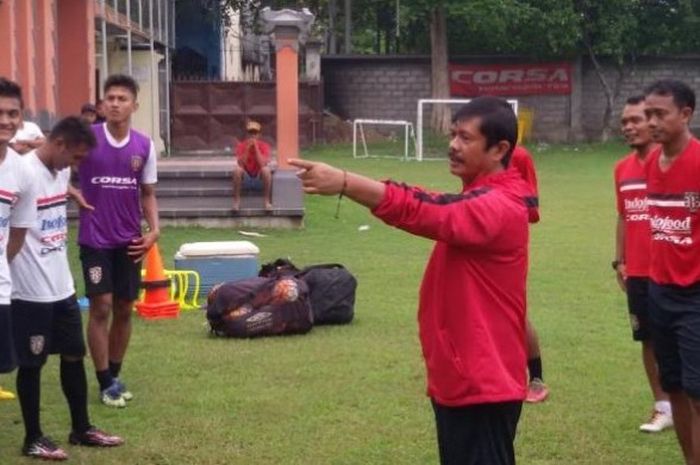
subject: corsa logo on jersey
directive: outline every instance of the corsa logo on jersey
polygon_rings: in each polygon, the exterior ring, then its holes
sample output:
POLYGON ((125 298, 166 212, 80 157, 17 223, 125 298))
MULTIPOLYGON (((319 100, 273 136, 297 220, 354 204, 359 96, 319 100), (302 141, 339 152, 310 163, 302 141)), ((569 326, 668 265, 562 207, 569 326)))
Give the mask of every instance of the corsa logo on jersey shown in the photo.
POLYGON ((674 219, 667 216, 663 217, 655 216, 651 218, 651 227, 656 230, 665 231, 682 232, 686 232, 690 233, 691 229, 691 217, 689 216, 684 219, 674 219))
POLYGON ((102 176, 98 176, 91 178, 91 184, 110 185, 118 185, 122 186, 137 185, 137 179, 132 177, 119 177, 102 176))

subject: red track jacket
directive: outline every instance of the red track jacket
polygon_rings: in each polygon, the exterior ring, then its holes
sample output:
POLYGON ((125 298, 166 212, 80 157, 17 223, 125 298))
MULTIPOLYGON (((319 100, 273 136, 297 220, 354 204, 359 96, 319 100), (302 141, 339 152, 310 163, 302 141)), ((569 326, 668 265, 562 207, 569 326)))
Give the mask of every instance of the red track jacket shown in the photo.
POLYGON ((508 170, 478 179, 459 194, 432 194, 413 187, 387 182, 385 196, 372 213, 388 224, 436 241, 421 284, 418 317, 420 338, 427 371, 428 395, 441 405, 456 406, 523 400, 526 393, 526 278, 528 262, 528 199, 534 195, 515 170, 508 170))

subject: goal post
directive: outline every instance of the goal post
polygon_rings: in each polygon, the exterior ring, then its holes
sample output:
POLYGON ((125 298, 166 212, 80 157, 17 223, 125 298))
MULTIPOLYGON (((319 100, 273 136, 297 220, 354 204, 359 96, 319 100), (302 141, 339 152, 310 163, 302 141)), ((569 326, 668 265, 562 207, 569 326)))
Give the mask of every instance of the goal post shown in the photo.
POLYGON ((355 119, 353 122, 353 158, 398 158, 404 160, 409 160, 409 147, 412 140, 415 149, 416 144, 415 131, 412 122, 403 120, 371 119, 355 119), (393 126, 403 128, 403 138, 404 144, 402 156, 382 154, 370 154, 367 144, 367 140, 365 130, 365 125, 393 126), (358 155, 358 135, 363 149, 363 153, 358 155))
MULTIPOLYGON (((464 104, 469 103, 472 99, 419 99, 417 103, 416 141, 416 158, 419 162, 425 159, 424 155, 424 108, 426 104, 464 104)), ((512 106, 513 110, 517 118, 518 112, 518 101, 514 99, 510 99, 506 101, 512 106)))

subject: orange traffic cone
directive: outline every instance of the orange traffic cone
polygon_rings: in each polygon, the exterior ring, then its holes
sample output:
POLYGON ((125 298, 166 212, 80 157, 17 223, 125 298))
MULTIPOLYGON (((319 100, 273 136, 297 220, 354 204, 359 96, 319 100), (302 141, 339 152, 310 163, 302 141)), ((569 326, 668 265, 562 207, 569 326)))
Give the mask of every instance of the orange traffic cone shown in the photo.
POLYGON ((154 244, 147 253, 145 260, 146 272, 141 286, 145 289, 145 294, 142 302, 136 302, 137 314, 146 319, 178 318, 180 303, 170 300, 170 292, 171 280, 165 276, 162 260, 159 250, 158 245, 154 244))

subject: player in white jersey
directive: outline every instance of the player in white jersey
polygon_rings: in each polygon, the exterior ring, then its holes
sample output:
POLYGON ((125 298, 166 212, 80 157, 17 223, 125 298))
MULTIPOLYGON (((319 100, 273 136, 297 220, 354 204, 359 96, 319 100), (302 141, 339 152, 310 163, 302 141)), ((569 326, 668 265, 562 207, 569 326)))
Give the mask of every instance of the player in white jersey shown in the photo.
POLYGON ((45 141, 45 137, 39 126, 35 123, 23 119, 14 137, 10 142, 10 146, 19 154, 22 155, 41 146, 45 141))
MULTIPOLYGON (((22 247, 27 228, 34 224, 36 216, 35 199, 32 190, 31 178, 20 157, 9 145, 20 124, 23 106, 21 87, 15 83, 0 76, 0 373, 10 373, 16 366, 13 341, 11 336, 10 303, 11 281, 9 263, 22 247)), ((10 397, 9 391, 2 391, 4 399, 10 397)))
POLYGON ((52 130, 46 143, 39 148, 24 155, 23 161, 32 173, 36 192, 37 219, 27 233, 24 246, 12 262, 11 271, 13 282, 11 305, 12 326, 18 365, 17 388, 25 428, 24 455, 53 460, 67 459, 67 453, 42 433, 39 419, 41 371, 50 353, 60 353, 60 373, 61 387, 69 405, 72 427, 69 437, 70 444, 106 447, 122 445, 123 441, 120 437, 105 433, 90 424, 87 409, 87 383, 83 359, 86 352, 81 317, 67 255, 68 226, 66 208, 71 165, 77 165, 96 144, 92 130, 76 117, 69 117, 60 121, 52 130))

